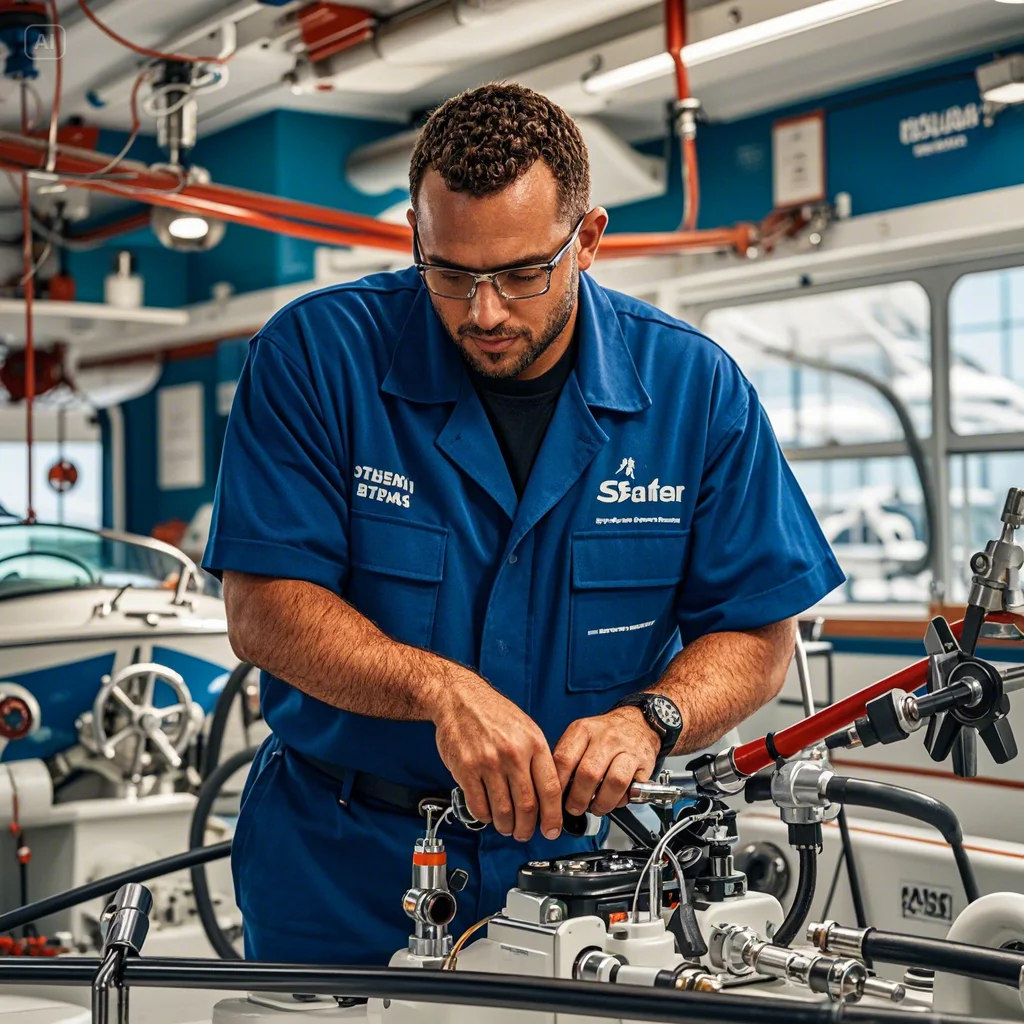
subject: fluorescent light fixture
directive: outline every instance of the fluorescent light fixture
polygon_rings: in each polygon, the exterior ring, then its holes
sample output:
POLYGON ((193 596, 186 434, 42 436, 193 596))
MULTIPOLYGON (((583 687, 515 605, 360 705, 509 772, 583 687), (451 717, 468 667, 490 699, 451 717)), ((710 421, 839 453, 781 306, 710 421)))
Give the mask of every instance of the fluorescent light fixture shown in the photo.
MULTIPOLYGON (((688 44, 683 48, 682 57, 687 67, 692 67, 842 20, 870 10, 892 5, 902 0, 822 0, 817 3, 785 14, 688 44)), ((626 65, 589 75, 584 78, 583 87, 586 92, 594 94, 615 92, 672 74, 674 61, 668 53, 663 52, 626 65)))
POLYGON ((1006 57, 978 67, 975 72, 976 81, 983 100, 994 104, 1009 105, 1024 103, 1024 54, 1013 54, 1006 57))
POLYGON ((1024 4, 1024 0, 997 0, 997 2, 1005 3, 1010 4, 1024 4))
POLYGON ((168 224, 168 231, 175 238, 183 240, 197 240, 205 237, 210 229, 209 223, 204 217, 183 215, 177 217, 168 224))

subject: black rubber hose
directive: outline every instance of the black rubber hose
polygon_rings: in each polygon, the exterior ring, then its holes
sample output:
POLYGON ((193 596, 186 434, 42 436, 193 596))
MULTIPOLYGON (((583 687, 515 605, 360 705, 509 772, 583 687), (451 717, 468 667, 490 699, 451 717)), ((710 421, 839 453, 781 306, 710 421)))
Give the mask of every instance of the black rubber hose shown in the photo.
MULTIPOLYGON (((199 791, 197 802, 191 821, 189 836, 189 850, 202 849, 207 825, 214 803, 224 783, 241 768, 253 760, 259 748, 254 746, 239 752, 217 767, 205 780, 199 791)), ((231 941, 220 927, 212 901, 204 864, 191 868, 192 887, 198 915, 208 940, 219 957, 228 960, 236 960, 240 958, 231 941)))
MULTIPOLYGON (((595 1016, 670 1022, 693 1021, 733 1024, 906 1024, 906 1010, 886 1007, 870 1007, 782 998, 766 1000, 728 993, 680 992, 537 978, 519 978, 472 972, 447 972, 394 968, 345 968, 245 962, 224 963, 210 960, 141 957, 127 959, 123 973, 128 987, 207 988, 229 991, 286 991, 331 995, 353 993, 363 997, 401 999, 553 1012, 588 1013, 595 1016)), ((100 964, 99 958, 10 958, 0 958, 0 985, 89 986, 100 964)), ((914 1024, 965 1024, 962 1016, 931 1012, 915 1013, 914 1024)))
POLYGON ((788 914, 772 940, 774 944, 788 947, 796 937, 800 934, 809 915, 817 884, 817 850, 810 848, 800 848, 797 887, 793 902, 788 914))
POLYGON ((848 806, 861 806, 890 811, 932 825, 952 847, 958 870, 968 903, 978 900, 980 892, 971 863, 963 846, 963 835, 960 823, 954 811, 946 804, 932 797, 900 787, 878 782, 836 776, 827 785, 826 794, 829 799, 848 806))
POLYGON ((43 899, 0 915, 0 933, 8 932, 28 922, 34 922, 51 914, 57 913, 99 897, 109 895, 125 884, 134 882, 140 883, 200 864, 204 864, 229 856, 232 842, 227 841, 197 850, 191 850, 136 867, 43 899))
POLYGON ((875 960, 905 966, 920 967, 974 978, 1017 988, 1024 964, 1024 955, 1014 952, 870 929, 866 934, 863 943, 863 951, 875 960))
POLYGON ((216 768, 219 762, 225 733, 232 708, 236 698, 253 667, 250 663, 241 662, 232 671, 223 689, 218 697, 205 747, 202 774, 204 780, 208 778, 216 768))
POLYGON ((774 767, 770 772, 755 775, 748 779, 744 788, 745 801, 749 803, 771 800, 771 782, 774 772, 774 767))
MULTIPOLYGON (((294 992, 408 1000, 587 1015, 634 1020, 718 1024, 906 1024, 906 1011, 897 1008, 852 1006, 782 998, 765 999, 729 993, 686 992, 532 977, 517 977, 465 971, 428 971, 412 968, 339 968, 239 962, 148 960, 142 957, 127 960, 124 974, 127 984, 151 987, 197 987, 243 991, 294 992)), ((924 1013, 914 1015, 915 1024, 964 1024, 964 1018, 946 1014, 924 1013)))

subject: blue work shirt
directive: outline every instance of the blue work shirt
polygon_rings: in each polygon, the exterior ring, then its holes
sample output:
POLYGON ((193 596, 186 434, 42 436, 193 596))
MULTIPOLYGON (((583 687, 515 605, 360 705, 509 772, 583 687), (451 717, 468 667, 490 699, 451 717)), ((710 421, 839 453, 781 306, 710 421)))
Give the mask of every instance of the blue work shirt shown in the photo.
MULTIPOLYGON (((308 581, 342 597, 390 636, 472 667, 536 721, 553 747, 571 721, 605 712, 623 695, 652 686, 682 645, 710 632, 753 629, 807 610, 844 578, 780 450, 753 389, 729 356, 697 331, 642 301, 611 291, 580 274, 577 365, 565 384, 521 500, 517 498, 504 459, 462 358, 435 312, 415 269, 316 291, 286 306, 254 337, 230 412, 205 567, 308 581)), ((433 724, 375 719, 335 709, 264 672, 262 694, 265 719, 283 743, 309 756, 415 787, 445 789, 452 781, 435 748, 433 724)))

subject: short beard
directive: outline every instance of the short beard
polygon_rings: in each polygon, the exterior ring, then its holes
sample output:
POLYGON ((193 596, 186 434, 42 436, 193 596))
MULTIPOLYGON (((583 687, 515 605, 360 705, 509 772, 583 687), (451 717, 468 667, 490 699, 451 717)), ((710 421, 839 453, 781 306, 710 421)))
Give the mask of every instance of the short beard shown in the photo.
POLYGON ((467 324, 460 326, 456 333, 449 332, 459 351, 472 370, 488 379, 506 379, 519 377, 550 347, 567 326, 574 310, 578 289, 578 267, 575 252, 571 252, 572 266, 569 287, 556 307, 552 309, 539 339, 535 339, 531 331, 516 331, 500 326, 494 330, 486 332, 467 324), (506 357, 506 353, 484 353, 484 357, 491 363, 493 368, 482 367, 467 350, 464 338, 469 333, 483 338, 520 337, 526 341, 526 348, 513 364, 497 368, 506 357))

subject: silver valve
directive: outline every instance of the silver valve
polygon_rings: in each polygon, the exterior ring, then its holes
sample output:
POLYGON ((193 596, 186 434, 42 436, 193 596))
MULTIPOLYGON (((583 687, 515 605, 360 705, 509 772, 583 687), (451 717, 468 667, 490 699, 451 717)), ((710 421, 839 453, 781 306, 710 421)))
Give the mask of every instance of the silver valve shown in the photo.
POLYGON ((416 841, 413 852, 411 886, 403 896, 402 904, 404 912, 414 921, 414 934, 409 937, 409 951, 413 956, 439 961, 450 953, 453 942, 447 928, 457 913, 456 891, 461 891, 469 877, 461 868, 448 874, 447 853, 443 840, 438 837, 438 829, 454 812, 453 807, 446 807, 438 803, 424 802, 420 809, 427 820, 426 834, 416 841))
POLYGON ((973 575, 968 604, 990 611, 1009 611, 1024 605, 1024 595, 1020 582, 1020 570, 1024 562, 1024 550, 1015 540, 1015 530, 1024 525, 1024 489, 1010 488, 1001 517, 1003 527, 999 539, 989 541, 984 551, 975 553, 969 561, 973 575))
POLYGON ((903 987, 869 976, 866 966, 857 959, 803 953, 779 946, 764 940, 753 929, 743 926, 725 924, 713 928, 709 946, 710 961, 714 967, 735 976, 758 974, 781 979, 827 996, 833 1001, 856 1002, 868 994, 894 1002, 900 1001, 905 995, 903 987))
POLYGON ((152 894, 145 886, 135 883, 129 883, 119 888, 102 913, 99 924, 104 937, 103 954, 118 947, 136 955, 140 952, 147 935, 149 926, 149 915, 153 906, 152 894))

